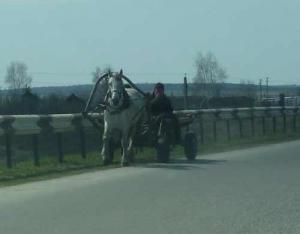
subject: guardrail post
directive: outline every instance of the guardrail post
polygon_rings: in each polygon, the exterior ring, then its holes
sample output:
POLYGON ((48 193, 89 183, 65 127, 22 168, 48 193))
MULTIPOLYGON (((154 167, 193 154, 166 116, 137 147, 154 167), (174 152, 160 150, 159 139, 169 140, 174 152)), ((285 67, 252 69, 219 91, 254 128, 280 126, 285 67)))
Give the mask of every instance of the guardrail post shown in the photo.
POLYGON ((40 116, 39 120, 37 122, 37 126, 39 126, 41 130, 40 134, 53 134, 53 136, 56 136, 58 151, 58 161, 62 163, 63 161, 63 155, 61 137, 61 133, 56 133, 54 132, 54 128, 51 124, 53 120, 52 117, 53 116, 43 115, 45 116, 40 116))
POLYGON ((264 119, 263 120, 264 124, 263 122, 263 129, 264 127, 263 131, 263 135, 265 135, 269 129, 267 128, 266 121, 267 120, 273 117, 272 113, 272 109, 267 107, 265 110, 265 116, 263 116, 264 119))
POLYGON ((228 140, 231 140, 231 136, 230 125, 230 120, 228 119, 226 120, 226 124, 227 136, 228 140))
POLYGON ((57 136, 57 140, 58 154, 58 161, 59 163, 63 163, 64 159, 63 151, 62 142, 62 133, 59 132, 55 135, 57 136))
POLYGON ((201 144, 205 143, 204 142, 204 128, 203 121, 203 117, 201 114, 199 118, 200 128, 200 132, 201 144))
POLYGON ((285 134, 287 130, 286 121, 286 115, 284 112, 283 117, 283 130, 285 134))
POLYGON ((80 141, 80 145, 81 155, 84 160, 86 157, 86 145, 84 127, 82 122, 83 120, 82 116, 77 116, 73 118, 71 122, 72 124, 79 133, 80 141))
POLYGON ((233 115, 236 120, 237 118, 237 120, 239 124, 239 132, 240 138, 243 138, 243 126, 242 121, 238 114, 239 110, 238 109, 234 109, 232 113, 232 115, 233 115))
POLYGON ((254 111, 255 110, 251 109, 251 114, 250 112, 251 118, 250 116, 251 128, 251 136, 254 137, 255 135, 255 118, 254 111))
POLYGON ((5 139, 6 155, 6 165, 8 168, 12 168, 12 157, 11 142, 11 138, 10 134, 5 134, 5 139))
POLYGON ((243 138, 243 126, 242 119, 240 118, 238 118, 239 124, 240 139, 241 138, 243 138))
POLYGON ((85 137, 85 133, 83 128, 82 127, 79 131, 80 138, 81 148, 81 155, 84 160, 86 157, 86 144, 85 137))
POLYGON ((296 132, 297 130, 297 113, 298 109, 296 107, 293 111, 293 131, 296 132))
POLYGON ((213 133, 214 141, 217 141, 217 118, 218 118, 220 113, 217 111, 214 113, 213 128, 213 133))
POLYGON ((39 154, 38 145, 38 135, 34 134, 35 135, 32 135, 33 152, 33 161, 35 166, 40 166, 39 154))
POLYGON ((214 141, 217 141, 217 122, 215 118, 213 121, 213 135, 214 141))
POLYGON ((283 120, 283 131, 285 134, 287 129, 286 126, 286 117, 285 108, 283 108, 281 109, 283 120))
POLYGON ((4 131, 5 144, 6 154, 6 164, 7 168, 12 168, 13 165, 12 160, 12 136, 13 136, 15 131, 12 125, 15 120, 15 118, 10 116, 6 116, 2 122, 0 126, 4 131))
POLYGON ((273 124, 273 132, 276 133, 277 129, 277 121, 276 116, 273 116, 272 118, 273 122, 272 120, 273 124))
POLYGON ((266 118, 264 115, 262 118, 262 132, 264 136, 266 133, 266 118))

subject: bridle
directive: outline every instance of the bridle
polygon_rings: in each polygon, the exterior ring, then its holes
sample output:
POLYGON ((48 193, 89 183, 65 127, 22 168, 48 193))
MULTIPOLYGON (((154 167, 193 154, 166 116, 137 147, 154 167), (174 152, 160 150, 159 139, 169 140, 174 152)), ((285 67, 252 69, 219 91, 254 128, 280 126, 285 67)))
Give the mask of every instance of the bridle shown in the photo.
POLYGON ((109 77, 109 79, 113 78, 114 79, 120 79, 122 86, 119 90, 115 87, 114 87, 111 89, 109 88, 106 94, 104 102, 106 108, 105 109, 111 114, 115 114, 119 113, 123 110, 129 107, 129 97, 125 89, 122 81, 121 78, 113 77, 109 77))

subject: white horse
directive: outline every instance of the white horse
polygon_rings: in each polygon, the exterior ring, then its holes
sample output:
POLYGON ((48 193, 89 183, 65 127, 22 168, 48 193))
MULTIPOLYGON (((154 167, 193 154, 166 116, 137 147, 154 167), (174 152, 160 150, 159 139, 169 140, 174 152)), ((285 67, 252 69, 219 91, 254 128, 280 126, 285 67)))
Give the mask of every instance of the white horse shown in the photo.
POLYGON ((122 159, 121 163, 123 167, 129 165, 132 154, 132 143, 137 124, 144 117, 145 111, 145 99, 143 95, 133 88, 127 87, 125 89, 123 82, 123 73, 121 69, 120 73, 110 74, 107 79, 108 85, 108 89, 105 102, 106 102, 106 108, 104 112, 104 122, 103 145, 102 151, 103 161, 105 165, 112 163, 113 157, 113 148, 111 142, 112 139, 120 139, 122 148, 122 159))

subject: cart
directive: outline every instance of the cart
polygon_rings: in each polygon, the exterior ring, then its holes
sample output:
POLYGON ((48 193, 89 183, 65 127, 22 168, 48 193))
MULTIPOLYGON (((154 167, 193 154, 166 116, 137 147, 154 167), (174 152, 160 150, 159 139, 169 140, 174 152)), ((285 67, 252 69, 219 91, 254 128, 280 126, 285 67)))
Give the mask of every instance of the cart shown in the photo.
MULTIPOLYGON (((145 122, 140 122, 136 128, 136 132, 133 141, 133 147, 152 147, 156 149, 158 163, 159 162, 165 163, 169 161, 170 157, 171 148, 176 145, 180 144, 184 147, 185 157, 189 160, 194 160, 197 155, 197 138, 195 133, 190 130, 186 131, 181 141, 176 140, 174 128, 174 116, 177 118, 179 128, 188 127, 195 120, 192 114, 177 114, 172 116, 164 115, 155 118, 150 116, 149 120, 145 126, 145 122)), ((106 107, 103 101, 97 101, 96 98, 100 94, 104 99, 106 95, 100 87, 102 81, 111 75, 106 73, 100 77, 94 85, 82 114, 84 118, 90 121, 95 128, 102 130, 104 122, 103 118, 99 118, 99 115, 102 116, 106 107), (98 118, 93 118, 96 114, 98 118)), ((129 78, 122 74, 122 79, 132 88, 133 88, 143 95, 144 99, 148 99, 150 95, 146 94, 133 83, 129 78)), ((118 145, 111 139, 112 149, 118 145)), ((113 155, 113 149, 111 153, 113 155)))

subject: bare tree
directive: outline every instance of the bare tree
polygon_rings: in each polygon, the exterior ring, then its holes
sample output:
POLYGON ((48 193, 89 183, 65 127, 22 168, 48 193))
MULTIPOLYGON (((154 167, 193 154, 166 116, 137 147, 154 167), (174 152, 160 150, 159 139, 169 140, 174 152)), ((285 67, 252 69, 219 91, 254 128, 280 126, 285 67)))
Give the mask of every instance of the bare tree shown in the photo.
POLYGON ((9 87, 10 88, 15 90, 22 89, 27 88, 25 87, 30 87, 32 80, 32 78, 28 75, 27 71, 28 69, 26 64, 21 62, 11 62, 11 63, 7 68, 6 76, 5 78, 5 82, 9 87))
POLYGON ((194 83, 197 90, 198 93, 199 91, 208 96, 220 96, 220 95, 224 81, 227 79, 227 75, 225 69, 220 66, 215 56, 210 52, 205 55, 201 53, 199 53, 196 59, 195 64, 197 70, 194 79, 194 83))

